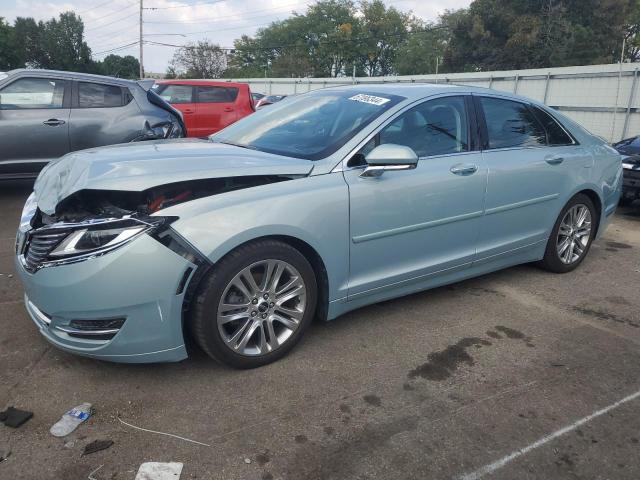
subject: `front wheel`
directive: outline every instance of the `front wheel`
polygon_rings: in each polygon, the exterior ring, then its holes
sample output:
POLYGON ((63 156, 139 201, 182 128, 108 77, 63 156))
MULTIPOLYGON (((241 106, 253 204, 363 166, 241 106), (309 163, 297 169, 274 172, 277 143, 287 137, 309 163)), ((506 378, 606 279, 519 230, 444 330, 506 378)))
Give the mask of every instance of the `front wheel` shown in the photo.
POLYGON ((585 259, 595 235, 598 218, 597 211, 589 197, 583 194, 578 194, 569 201, 560 214, 554 226, 547 244, 545 255, 540 263, 543 268, 556 273, 565 273, 573 270, 585 259))
POLYGON ((300 252, 286 243, 272 240, 254 242, 238 248, 218 262, 204 281, 196 300, 191 321, 192 331, 199 346, 213 358, 227 365, 237 368, 253 368, 273 362, 288 353, 300 339, 314 316, 317 299, 316 279, 312 267, 300 252))

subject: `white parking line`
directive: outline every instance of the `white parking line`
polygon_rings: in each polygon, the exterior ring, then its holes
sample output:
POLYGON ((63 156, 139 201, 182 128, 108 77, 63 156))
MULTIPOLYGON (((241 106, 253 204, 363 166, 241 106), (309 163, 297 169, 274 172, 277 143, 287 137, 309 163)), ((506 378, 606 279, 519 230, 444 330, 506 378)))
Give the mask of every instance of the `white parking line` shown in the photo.
POLYGON ((459 480, 477 480, 500 469, 519 457, 587 423, 592 420, 613 410, 624 404, 640 397, 640 390, 626 397, 583 418, 540 439, 535 442, 512 453, 490 464, 486 465, 475 471, 459 476, 459 480))

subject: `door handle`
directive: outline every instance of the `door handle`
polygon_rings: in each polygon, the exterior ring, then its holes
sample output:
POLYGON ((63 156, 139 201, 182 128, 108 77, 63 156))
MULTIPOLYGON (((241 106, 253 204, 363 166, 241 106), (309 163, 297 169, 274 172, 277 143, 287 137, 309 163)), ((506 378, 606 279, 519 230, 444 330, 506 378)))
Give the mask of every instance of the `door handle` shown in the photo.
POLYGON ((564 160, 564 158, 560 156, 556 155, 550 155, 545 157, 545 161, 549 164, 552 165, 556 165, 561 164, 564 160))
POLYGON ((462 176, 472 175, 478 170, 478 166, 474 164, 456 164, 450 168, 451 173, 462 176))
POLYGON ((45 121, 44 120, 43 124, 49 126, 57 126, 62 125, 66 123, 64 120, 54 119, 50 119, 45 121))
POLYGON ((183 113, 188 114, 193 114, 194 112, 194 110, 190 109, 185 109, 183 112, 183 113))
POLYGON ((230 112, 234 111, 233 107, 225 107, 224 110, 226 112, 230 112))

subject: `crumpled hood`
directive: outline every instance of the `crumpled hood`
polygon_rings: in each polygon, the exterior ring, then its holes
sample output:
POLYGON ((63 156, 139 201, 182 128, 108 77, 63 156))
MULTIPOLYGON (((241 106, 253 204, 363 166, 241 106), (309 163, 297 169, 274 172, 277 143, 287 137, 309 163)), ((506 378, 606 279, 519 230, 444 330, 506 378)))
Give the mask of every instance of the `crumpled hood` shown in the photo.
POLYGON ((59 202, 76 192, 87 189, 102 190, 141 191, 157 186, 177 182, 191 180, 263 175, 308 175, 314 167, 311 161, 281 156, 229 145, 200 140, 178 139, 114 145, 70 153, 50 163, 43 169, 34 185, 34 192, 39 209, 49 215, 53 215, 59 202))

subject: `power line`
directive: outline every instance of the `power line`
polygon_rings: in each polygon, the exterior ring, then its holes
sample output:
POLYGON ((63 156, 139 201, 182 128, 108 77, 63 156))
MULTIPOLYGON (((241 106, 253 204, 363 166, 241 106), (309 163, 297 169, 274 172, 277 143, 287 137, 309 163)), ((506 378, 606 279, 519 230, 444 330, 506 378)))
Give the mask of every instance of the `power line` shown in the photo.
POLYGON ((162 10, 182 8, 191 8, 200 6, 205 5, 221 3, 226 1, 228 0, 213 0, 213 1, 197 3, 196 4, 182 5, 177 6, 159 7, 146 7, 145 10, 162 10))
POLYGON ((99 4, 82 11, 76 13, 79 15, 96 9, 97 9, 105 5, 114 3, 113 2, 113 0, 109 0, 107 1, 99 4))
POLYGON ((88 23, 86 22, 92 23, 103 19, 113 15, 121 13, 136 6, 135 4, 132 4, 119 10, 115 11, 112 12, 97 18, 92 18, 85 21, 83 22, 88 23))
POLYGON ((136 16, 138 15, 138 11, 124 17, 122 17, 108 23, 102 24, 98 26, 91 27, 86 29, 86 31, 91 31, 95 30, 114 24, 131 17, 136 16))
POLYGON ((139 44, 139 40, 131 43, 103 51, 94 53, 93 55, 100 55, 106 53, 111 53, 125 49, 139 44))
MULTIPOLYGON (((437 26, 427 29, 423 29, 384 35, 355 37, 347 39, 338 39, 319 41, 314 47, 324 46, 328 44, 333 45, 343 43, 350 43, 371 40, 377 40, 390 37, 397 37, 422 33, 427 33, 446 28, 445 26, 437 26)), ((261 47, 253 47, 257 50, 273 50, 291 48, 299 49, 308 47, 307 45, 299 44, 282 44, 280 45, 276 45, 261 47)), ((180 45, 161 42, 154 42, 150 41, 145 43, 154 45, 171 47, 176 48, 198 48, 194 45, 184 44, 180 45)), ((221 50, 226 51, 233 51, 238 49, 234 47, 220 47, 221 50)))
MULTIPOLYGON (((246 13, 254 13, 288 9, 289 7, 309 5, 313 1, 306 1, 301 3, 297 2, 279 6, 249 11, 244 11, 229 15, 210 17, 210 19, 205 19, 190 21, 147 21, 144 23, 153 24, 184 24, 207 23, 217 23, 210 20, 217 20, 221 19, 239 17, 246 13)), ((263 15, 259 15, 251 18, 257 18, 263 15)), ((242 17, 242 19, 246 19, 246 17, 242 17)))

